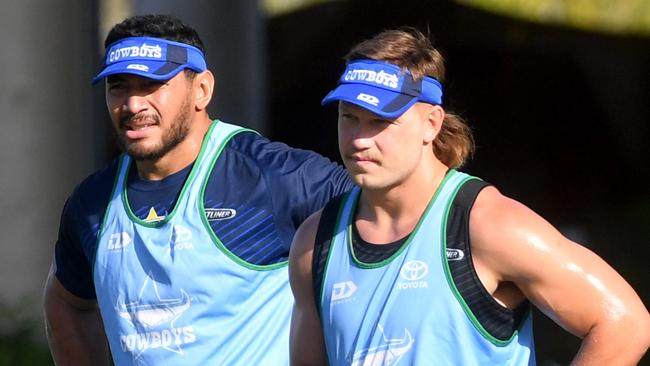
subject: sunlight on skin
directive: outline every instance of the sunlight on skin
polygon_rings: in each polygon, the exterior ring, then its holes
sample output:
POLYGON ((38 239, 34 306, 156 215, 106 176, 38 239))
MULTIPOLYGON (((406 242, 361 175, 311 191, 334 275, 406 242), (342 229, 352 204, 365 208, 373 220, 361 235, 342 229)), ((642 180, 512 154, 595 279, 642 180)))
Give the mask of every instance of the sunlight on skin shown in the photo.
MULTIPOLYGON (((607 287, 598 277, 588 272, 581 266, 574 262, 564 264, 565 268, 584 279, 588 283, 598 292, 602 294, 603 301, 600 306, 607 311, 607 319, 610 321, 618 321, 624 317, 626 310, 622 300, 611 291, 607 287)), ((525 242, 541 254, 554 255, 552 246, 548 244, 548 240, 546 240, 541 236, 532 233, 526 230, 522 230, 517 233, 520 238, 525 238, 525 242)))
POLYGON ((533 233, 527 228, 522 226, 516 233, 516 236, 524 239, 526 243, 530 245, 539 251, 547 254, 551 254, 552 250, 546 239, 538 235, 533 233))
POLYGON ((604 294, 603 298, 608 300, 603 302, 602 307, 607 309, 608 319, 614 321, 621 319, 625 313, 625 307, 621 300, 608 290, 606 286, 594 275, 586 273, 584 269, 575 263, 568 263, 566 266, 567 269, 585 278, 595 289, 604 294))

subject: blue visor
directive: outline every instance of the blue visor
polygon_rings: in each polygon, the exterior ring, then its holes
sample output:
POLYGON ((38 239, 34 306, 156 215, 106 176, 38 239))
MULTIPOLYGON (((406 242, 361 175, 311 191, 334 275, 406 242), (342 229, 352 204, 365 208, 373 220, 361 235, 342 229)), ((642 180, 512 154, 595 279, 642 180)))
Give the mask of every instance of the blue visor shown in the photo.
POLYGON ((414 80, 410 72, 401 70, 398 66, 386 62, 371 60, 356 60, 349 63, 341 76, 337 87, 324 98, 320 104, 324 105, 336 101, 343 101, 357 105, 384 118, 396 118, 400 116, 418 101, 438 105, 442 105, 442 85, 436 80, 427 76, 418 81, 414 80))
POLYGON ((186 44, 153 37, 130 37, 121 39, 108 47, 106 53, 104 67, 100 73, 92 80, 92 84, 96 84, 100 80, 110 75, 127 73, 157 80, 169 80, 182 70, 187 68, 201 73, 207 69, 206 63, 203 53, 196 47, 186 44))

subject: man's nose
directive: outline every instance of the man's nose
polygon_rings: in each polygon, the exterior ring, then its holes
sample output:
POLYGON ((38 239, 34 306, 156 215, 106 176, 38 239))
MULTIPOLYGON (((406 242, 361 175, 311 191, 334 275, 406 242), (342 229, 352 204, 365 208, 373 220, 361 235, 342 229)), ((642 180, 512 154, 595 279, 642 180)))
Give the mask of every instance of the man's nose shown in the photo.
POLYGON ((372 144, 373 137, 375 136, 376 132, 368 123, 361 122, 355 126, 355 127, 351 132, 352 143, 356 148, 361 149, 369 148, 372 144))
POLYGON ((136 114, 143 111, 147 109, 147 101, 146 96, 141 95, 137 94, 131 94, 125 97, 123 108, 127 111, 133 114, 136 114))

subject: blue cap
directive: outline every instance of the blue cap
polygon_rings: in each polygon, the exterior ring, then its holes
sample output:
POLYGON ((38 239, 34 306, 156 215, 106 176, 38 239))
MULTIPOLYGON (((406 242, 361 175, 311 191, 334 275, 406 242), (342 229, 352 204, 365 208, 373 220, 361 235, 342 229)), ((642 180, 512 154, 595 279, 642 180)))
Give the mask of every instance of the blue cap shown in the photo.
POLYGON ((130 37, 118 40, 107 47, 104 66, 101 72, 93 78, 92 84, 96 84, 100 80, 111 75, 124 73, 137 75, 156 80, 166 80, 170 79, 183 69, 188 68, 200 73, 207 69, 205 58, 200 49, 190 45, 159 38, 149 37, 130 37))
POLYGON ((357 105, 375 114, 385 118, 396 118, 400 116, 418 101, 438 105, 442 105, 442 86, 436 79, 426 76, 416 82, 408 70, 401 70, 398 66, 381 61, 371 60, 356 60, 349 63, 339 80, 338 86, 325 97, 320 104, 324 105, 336 101, 343 101, 357 105))

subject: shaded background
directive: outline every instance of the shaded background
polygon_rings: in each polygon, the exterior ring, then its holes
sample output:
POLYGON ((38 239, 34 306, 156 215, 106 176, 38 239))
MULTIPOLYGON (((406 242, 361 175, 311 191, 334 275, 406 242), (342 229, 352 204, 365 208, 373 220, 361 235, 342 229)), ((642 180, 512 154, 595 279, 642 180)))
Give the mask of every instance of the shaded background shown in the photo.
MULTIPOLYGON (((53 250, 61 207, 76 183, 116 155, 104 104, 102 86, 91 87, 89 81, 101 63, 103 39, 108 28, 129 14, 174 13, 196 28, 206 44, 208 63, 217 78, 217 88, 210 110, 211 115, 259 130, 271 138, 302 148, 315 150, 337 161, 335 107, 320 108, 319 100, 333 87, 343 67, 342 57, 351 46, 387 28, 409 24, 429 33, 447 60, 445 107, 465 117, 474 131, 479 149, 464 170, 495 184, 503 193, 527 204, 571 238, 580 242, 604 258, 633 285, 647 306, 650 295, 648 262, 650 238, 649 144, 650 100, 650 4, 645 0, 602 1, 598 0, 475 0, 443 1, 387 0, 309 1, 197 0, 184 2, 144 0, 85 1, 1 0, 2 48, 0 59, 2 128, 0 135, 0 224, 2 247, 0 265, 0 365, 38 365, 51 363, 43 347, 41 293, 53 250)), ((534 317, 539 365, 567 365, 580 342, 537 312, 534 317)))

